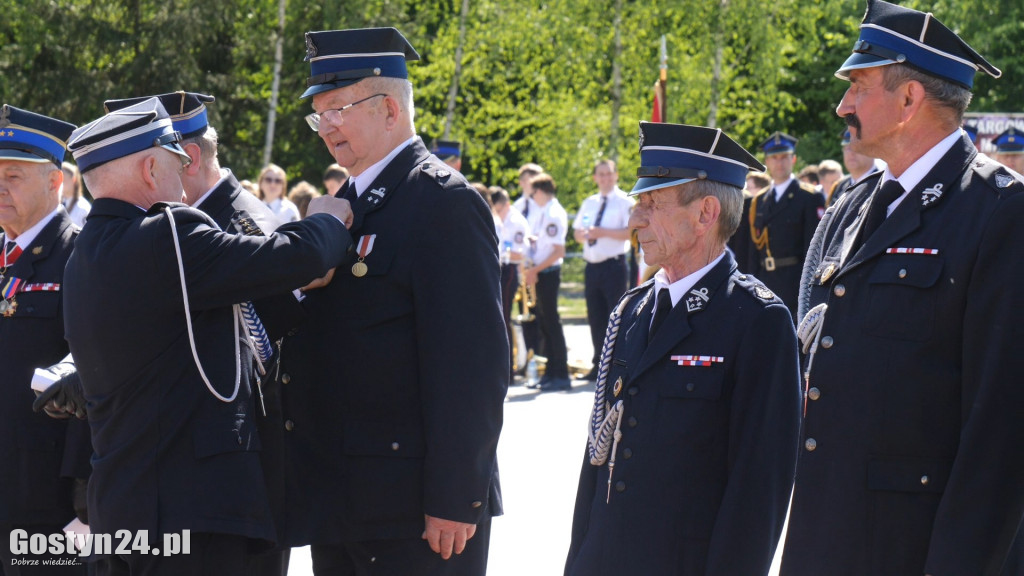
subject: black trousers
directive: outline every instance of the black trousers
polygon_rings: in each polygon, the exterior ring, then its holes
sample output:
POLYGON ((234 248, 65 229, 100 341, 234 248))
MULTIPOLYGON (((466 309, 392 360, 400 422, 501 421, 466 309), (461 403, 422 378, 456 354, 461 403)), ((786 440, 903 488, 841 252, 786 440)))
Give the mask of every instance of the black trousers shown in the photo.
MULTIPOLYGON (((510 345, 510 354, 514 340, 512 329, 513 325, 511 319, 515 296, 519 286, 518 271, 518 266, 514 264, 503 264, 501 268, 500 283, 503 313, 510 345)), ((510 366, 515 367, 515 360, 513 357, 510 366)))
POLYGON ((469 540, 463 553, 446 560, 431 550, 426 540, 416 539, 383 540, 364 542, 349 542, 332 545, 312 545, 311 550, 314 576, 483 576, 486 572, 490 533, 491 519, 487 517, 477 528, 475 535, 469 540))
POLYGON ((628 283, 628 267, 624 255, 597 263, 587 263, 584 272, 587 313, 594 351, 593 356, 593 366, 597 367, 600 356, 609 317, 615 306, 626 290, 628 283))
POLYGON ((247 549, 248 539, 242 536, 210 533, 192 533, 190 539, 190 555, 181 554, 172 556, 149 556, 138 553, 127 555, 116 555, 99 560, 97 567, 97 575, 105 576, 248 576, 247 557, 247 549))
POLYGON ((544 344, 542 351, 547 360, 546 370, 545 374, 558 378, 568 378, 567 357, 567 349, 564 334, 557 307, 557 300, 560 283, 561 272, 560 267, 547 268, 538 275, 537 287, 537 304, 535 308, 536 321, 544 344))

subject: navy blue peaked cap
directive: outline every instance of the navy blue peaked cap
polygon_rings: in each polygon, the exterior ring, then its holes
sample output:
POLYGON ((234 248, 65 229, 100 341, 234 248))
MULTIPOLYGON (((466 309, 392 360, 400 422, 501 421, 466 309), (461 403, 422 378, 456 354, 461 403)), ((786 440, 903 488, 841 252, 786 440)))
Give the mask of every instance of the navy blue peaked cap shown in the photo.
POLYGON ((82 173, 106 163, 152 147, 161 147, 184 158, 190 158, 180 146, 181 134, 174 130, 171 119, 158 98, 150 98, 119 110, 112 111, 92 122, 75 130, 72 134, 68 146, 82 173))
POLYGON ((305 35, 307 52, 305 60, 310 62, 311 74, 307 81, 307 88, 300 98, 306 98, 319 93, 347 86, 367 77, 381 77, 408 78, 406 60, 419 60, 420 56, 403 35, 396 28, 367 28, 359 29, 310 32, 305 35))
POLYGON ((34 162, 51 162, 60 167, 64 159, 68 139, 76 127, 69 123, 4 104, 0 112, 0 159, 15 160, 34 162))
POLYGON ((192 92, 179 91, 171 93, 151 96, 104 101, 105 112, 109 112, 122 109, 154 97, 159 99, 164 108, 170 116, 174 129, 182 134, 182 138, 190 138, 200 136, 205 133, 209 126, 206 104, 216 101, 213 96, 192 92))
POLYGON ((461 157, 461 149, 460 142, 456 141, 435 140, 431 148, 431 152, 442 159, 454 157, 461 157))
POLYGON ((637 171, 638 180, 630 193, 631 196, 696 180, 711 180, 743 189, 749 169, 764 171, 765 167, 745 149, 734 141, 720 129, 697 126, 663 123, 640 122, 640 146, 641 166, 637 171))
POLYGON ((760 146, 766 156, 785 153, 794 153, 798 142, 797 138, 781 132, 776 131, 764 142, 760 146))
POLYGON ((969 88, 973 86, 974 75, 979 69, 996 78, 1001 77, 1001 71, 990 63, 930 13, 925 13, 879 0, 868 0, 868 6, 860 28, 860 36, 853 49, 853 53, 836 73, 837 77, 848 81, 851 70, 903 63, 936 77, 942 78, 969 88))
POLYGON ((1006 154, 1024 154, 1024 132, 1011 125, 1010 127, 995 138, 994 142, 997 153, 1006 154))

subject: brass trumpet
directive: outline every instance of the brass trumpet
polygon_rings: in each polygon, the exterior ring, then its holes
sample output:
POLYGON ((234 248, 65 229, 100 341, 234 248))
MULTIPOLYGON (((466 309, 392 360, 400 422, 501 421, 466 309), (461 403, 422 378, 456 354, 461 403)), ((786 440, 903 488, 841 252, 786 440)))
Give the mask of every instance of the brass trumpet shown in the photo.
POLYGON ((533 264, 528 258, 519 264, 518 269, 518 273, 519 285, 514 299, 514 303, 518 303, 520 313, 513 316, 513 321, 517 324, 533 321, 535 317, 530 310, 536 305, 536 286, 526 284, 524 270, 526 268, 532 267, 533 264))

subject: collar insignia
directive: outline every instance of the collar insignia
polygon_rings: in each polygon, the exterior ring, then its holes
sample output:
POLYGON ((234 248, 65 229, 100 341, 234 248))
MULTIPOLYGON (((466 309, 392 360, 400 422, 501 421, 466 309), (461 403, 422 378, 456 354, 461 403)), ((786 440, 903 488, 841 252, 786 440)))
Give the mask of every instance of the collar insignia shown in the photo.
POLYGON ((941 198, 943 191, 942 192, 943 184, 938 183, 922 191, 922 206, 927 206, 941 198))
POLYGON ((1010 175, 1001 173, 997 173, 994 177, 998 188, 1008 188, 1014 182, 1014 178, 1010 175))
POLYGON ((691 290, 686 300, 687 312, 693 312, 703 310, 710 297, 708 288, 705 287, 691 290))

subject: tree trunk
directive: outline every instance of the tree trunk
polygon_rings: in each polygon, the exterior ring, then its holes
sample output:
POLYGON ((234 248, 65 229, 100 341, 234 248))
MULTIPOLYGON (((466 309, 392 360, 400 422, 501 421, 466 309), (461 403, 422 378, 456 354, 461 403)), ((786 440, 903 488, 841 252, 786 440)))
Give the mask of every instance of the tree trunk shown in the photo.
POLYGON ((710 94, 709 113, 706 125, 711 128, 717 127, 717 116, 720 93, 720 87, 722 64, 724 48, 724 26, 725 16, 728 5, 728 0, 721 0, 720 3, 714 42, 715 46, 714 59, 712 69, 712 76, 710 86, 710 94))
POLYGON ((269 105, 265 143, 261 165, 265 166, 271 162, 271 155, 273 146, 276 121, 276 110, 278 102, 281 70, 283 58, 283 46, 285 30, 285 10, 287 0, 279 0, 278 7, 278 24, 273 72, 272 89, 269 105))
POLYGON ((462 67, 462 57, 465 40, 466 26, 466 20, 469 9, 469 0, 463 0, 462 4, 459 27, 459 36, 455 54, 455 65, 453 77, 448 97, 445 126, 443 139, 450 140, 451 136, 451 130, 454 119, 455 108, 462 67))
POLYGON ((622 96, 621 58, 622 52, 621 32, 622 12, 622 0, 615 0, 614 35, 614 47, 612 69, 612 106, 608 157, 613 160, 617 160, 618 156, 619 126, 619 121, 622 96))

